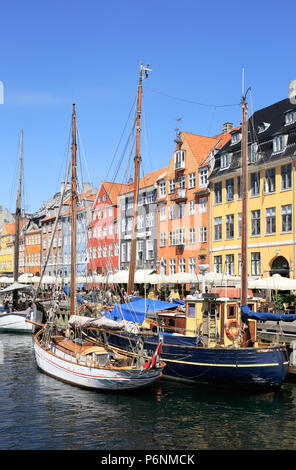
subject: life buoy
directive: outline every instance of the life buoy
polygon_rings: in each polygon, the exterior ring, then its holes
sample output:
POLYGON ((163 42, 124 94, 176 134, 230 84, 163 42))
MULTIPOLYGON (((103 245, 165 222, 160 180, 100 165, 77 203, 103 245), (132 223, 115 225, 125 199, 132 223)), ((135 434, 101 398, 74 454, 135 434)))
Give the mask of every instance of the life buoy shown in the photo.
POLYGON ((228 337, 234 340, 237 336, 240 330, 240 326, 237 320, 234 320, 232 319, 228 321, 225 328, 226 333, 228 337))

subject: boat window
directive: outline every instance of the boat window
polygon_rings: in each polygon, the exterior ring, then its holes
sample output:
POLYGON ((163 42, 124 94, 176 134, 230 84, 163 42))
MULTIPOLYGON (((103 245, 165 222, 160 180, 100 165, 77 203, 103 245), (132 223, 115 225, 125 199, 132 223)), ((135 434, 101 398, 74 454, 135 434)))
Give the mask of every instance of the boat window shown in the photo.
POLYGON ((188 316, 191 317, 195 317, 195 304, 193 304, 189 303, 188 306, 188 316))
POLYGON ((236 318, 236 305, 228 305, 227 308, 227 317, 230 318, 236 318))

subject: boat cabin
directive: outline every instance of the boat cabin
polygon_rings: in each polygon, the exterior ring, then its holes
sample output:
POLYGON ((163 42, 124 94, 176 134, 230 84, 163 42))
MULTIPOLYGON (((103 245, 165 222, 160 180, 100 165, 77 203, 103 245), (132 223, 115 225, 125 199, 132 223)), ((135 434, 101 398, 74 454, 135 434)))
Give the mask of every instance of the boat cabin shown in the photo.
MULTIPOLYGON (((215 294, 204 294, 203 298, 191 299, 186 299, 186 335, 197 335, 201 336, 208 347, 214 347, 218 345, 226 347, 237 344, 239 339, 244 341, 241 328, 242 324, 240 317, 240 301, 237 299, 225 299, 220 298, 215 294)), ((249 331, 248 346, 253 346, 257 341, 256 320, 249 320, 249 331)), ((256 308, 256 302, 250 302, 248 305, 254 312, 256 308)))

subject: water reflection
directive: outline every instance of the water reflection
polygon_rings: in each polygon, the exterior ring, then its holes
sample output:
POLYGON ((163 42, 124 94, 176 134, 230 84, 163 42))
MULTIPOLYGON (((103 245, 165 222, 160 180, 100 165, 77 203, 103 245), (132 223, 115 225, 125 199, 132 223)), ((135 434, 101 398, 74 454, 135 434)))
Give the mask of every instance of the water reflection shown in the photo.
POLYGON ((4 346, 4 362, 0 366, 0 408, 1 414, 0 449, 95 449, 99 450, 128 449, 192 450, 201 449, 295 449, 296 445, 293 437, 296 406, 296 383, 286 383, 281 391, 255 394, 195 387, 190 385, 161 380, 148 389, 119 393, 101 393, 80 389, 63 383, 40 372, 36 367, 32 346, 32 338, 27 336, 2 335, 0 339, 4 346))

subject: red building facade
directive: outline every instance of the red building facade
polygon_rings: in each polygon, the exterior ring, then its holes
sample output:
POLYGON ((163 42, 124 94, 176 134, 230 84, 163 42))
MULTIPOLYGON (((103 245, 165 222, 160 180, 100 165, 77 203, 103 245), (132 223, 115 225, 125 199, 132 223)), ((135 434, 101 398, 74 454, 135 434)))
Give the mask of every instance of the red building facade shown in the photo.
POLYGON ((123 184, 108 182, 102 182, 95 198, 92 209, 91 222, 88 228, 88 257, 87 272, 89 276, 99 274, 105 275, 108 272, 114 272, 118 270, 119 266, 119 247, 118 224, 118 208, 117 197, 126 191, 128 186, 123 184))

